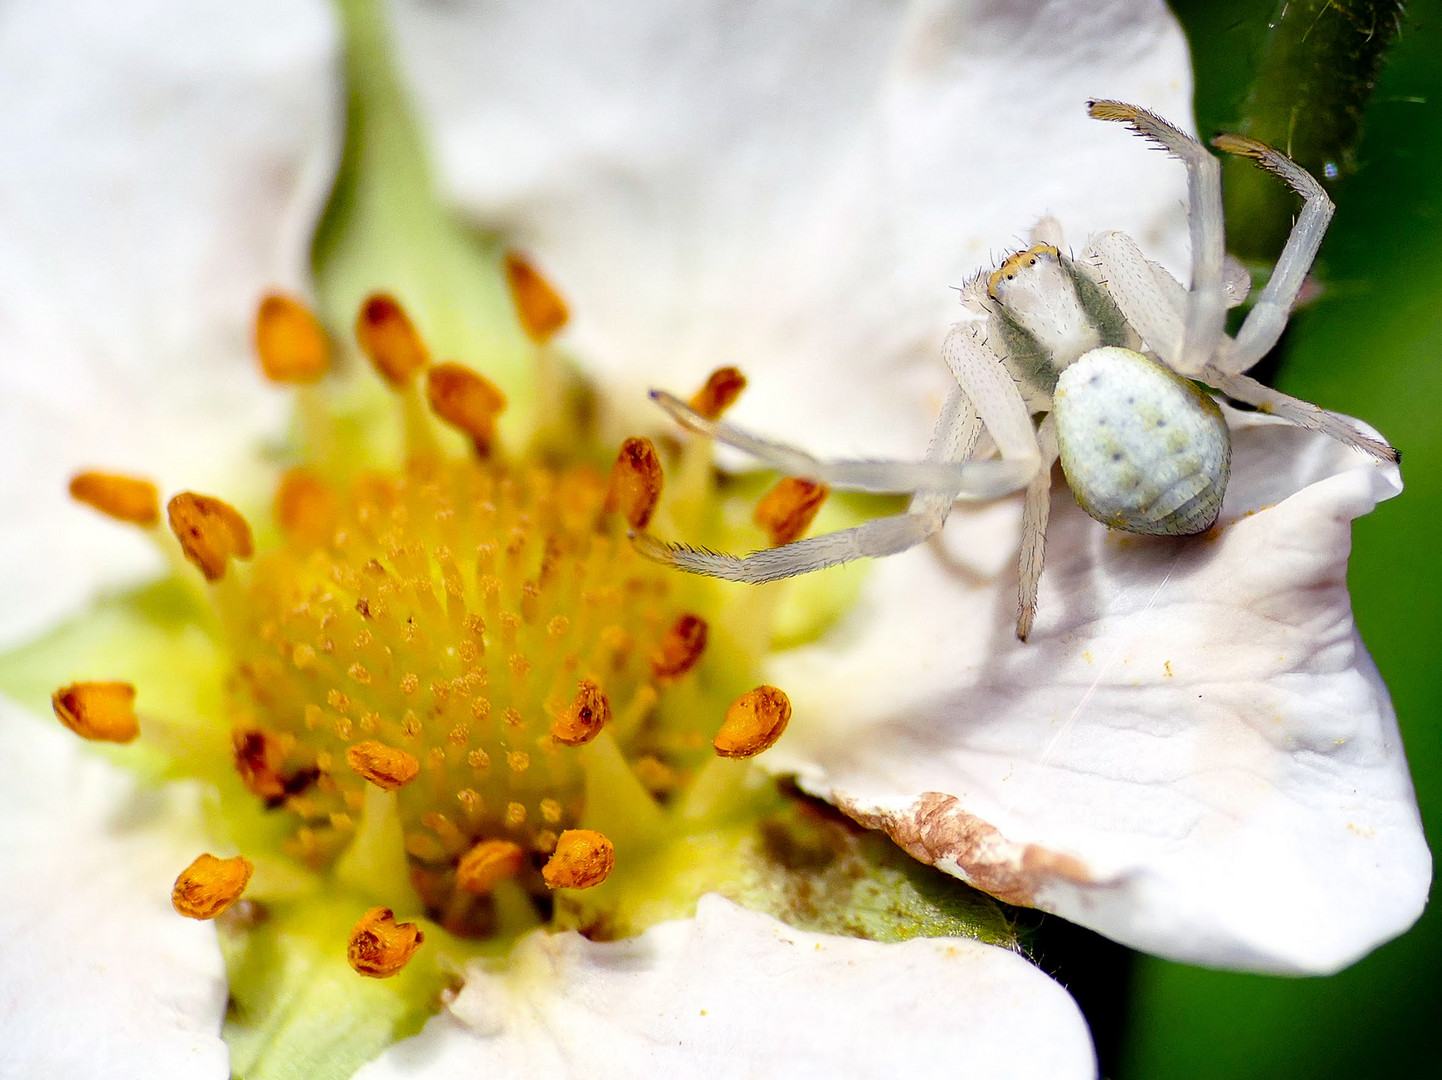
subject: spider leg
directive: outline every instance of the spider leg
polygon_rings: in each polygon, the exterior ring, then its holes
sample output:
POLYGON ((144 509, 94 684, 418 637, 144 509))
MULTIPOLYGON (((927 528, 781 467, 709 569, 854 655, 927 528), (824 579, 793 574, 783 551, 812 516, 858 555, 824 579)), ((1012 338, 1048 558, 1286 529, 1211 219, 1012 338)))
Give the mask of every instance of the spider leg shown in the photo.
POLYGON ((1165 270, 1145 257, 1129 235, 1114 231, 1094 235, 1082 258, 1096 268, 1107 290, 1130 325, 1163 363, 1176 370, 1181 362, 1186 301, 1186 292, 1165 270))
POLYGON ((1176 362, 1168 364, 1183 375, 1195 376, 1207 365, 1224 334, 1226 305, 1224 282, 1225 232, 1220 176, 1220 162, 1202 144, 1159 117, 1139 107, 1116 101, 1089 101, 1089 114, 1094 118, 1125 123, 1138 134, 1182 160, 1187 169, 1190 208, 1189 223, 1192 257, 1192 282, 1187 298, 1181 345, 1176 362))
POLYGON ((1278 416, 1306 429, 1313 430, 1363 451, 1380 460, 1396 463, 1400 460, 1399 451, 1384 442, 1362 433, 1345 418, 1305 401, 1274 390, 1245 375, 1213 372, 1204 373, 1204 379, 1232 398, 1253 406, 1264 412, 1278 416))
POLYGON ((1026 641, 1033 625, 1037 604, 1038 587, 1043 568, 1045 536, 1049 517, 1052 468, 1059 454, 1054 424, 1049 413, 1037 430, 1037 439, 1042 457, 1041 466, 1027 487, 1023 507, 1019 569, 1020 584, 1016 633, 1019 640, 1026 641))
POLYGON ((1215 368, 1228 374, 1240 373, 1251 367, 1273 348, 1281 335, 1334 212, 1334 206, 1319 182, 1310 174, 1280 152, 1260 142, 1240 135, 1224 134, 1214 139, 1212 145, 1223 151, 1252 159, 1265 169, 1280 177, 1305 201, 1273 272, 1230 347, 1218 353, 1212 362, 1215 368))
MULTIPOLYGON (((743 583, 758 584, 790 577, 868 557, 880 557, 905 551, 940 531, 958 494, 954 478, 951 486, 918 490, 905 513, 881 518, 851 528, 740 556, 669 543, 643 533, 632 538, 636 549, 647 558, 686 571, 743 583)), ((934 430, 925 461, 936 464, 966 460, 974 451, 981 429, 981 421, 963 388, 956 386, 949 392, 934 430)))
POLYGON ((824 461, 796 447, 763 439, 735 426, 701 416, 685 402, 664 390, 652 390, 649 396, 677 422, 692 431, 738 449, 784 473, 824 483, 836 489, 878 493, 908 494, 929 489, 948 489, 985 499, 1015 492, 1029 481, 1033 466, 1028 460, 997 460, 975 461, 931 459, 921 462, 863 461, 824 461))

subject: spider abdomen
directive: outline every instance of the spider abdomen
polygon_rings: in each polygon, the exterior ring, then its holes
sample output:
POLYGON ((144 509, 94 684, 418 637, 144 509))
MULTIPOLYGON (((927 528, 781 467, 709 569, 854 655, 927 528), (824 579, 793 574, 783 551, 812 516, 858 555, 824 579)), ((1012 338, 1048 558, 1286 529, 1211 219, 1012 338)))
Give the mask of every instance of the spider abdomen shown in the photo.
POLYGON ((1229 474, 1231 439, 1218 405, 1195 383, 1135 351, 1106 346, 1086 353, 1061 373, 1054 393, 1053 411, 1062 467, 1077 502, 1089 515, 1108 526, 1129 532, 1156 535, 1189 535, 1206 531, 1218 517, 1229 474))

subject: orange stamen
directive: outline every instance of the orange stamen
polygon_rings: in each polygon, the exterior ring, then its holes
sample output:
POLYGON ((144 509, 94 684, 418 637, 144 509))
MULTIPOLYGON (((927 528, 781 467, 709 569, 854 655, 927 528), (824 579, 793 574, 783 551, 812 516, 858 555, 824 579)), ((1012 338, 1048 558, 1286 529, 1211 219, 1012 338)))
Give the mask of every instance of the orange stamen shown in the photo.
POLYGON ((262 730, 238 730, 233 731, 232 738, 235 764, 244 786, 254 794, 268 801, 283 799, 286 793, 286 783, 281 771, 284 753, 277 737, 262 730))
POLYGON ((171 499, 168 505, 169 525, 180 543, 187 559, 201 571, 208 581, 214 582, 223 578, 231 557, 248 559, 254 550, 250 526, 236 509, 218 498, 191 492, 182 492, 171 499))
POLYGON ((213 919, 235 903, 242 895, 252 875, 254 867, 251 861, 241 856, 222 859, 207 853, 199 856, 176 879, 172 894, 172 904, 178 913, 189 918, 203 920, 213 919))
POLYGON ((127 743, 139 736, 139 726, 134 707, 136 692, 134 686, 125 682, 82 682, 72 684, 57 691, 52 695, 52 707, 58 719, 74 733, 88 740, 127 743))
POLYGON ((706 646, 709 628, 704 619, 692 614, 685 614, 678 618, 663 639, 658 649, 650 658, 651 670, 657 679, 674 680, 692 669, 699 660, 706 646))
POLYGON ((378 787, 387 791, 395 790, 411 782, 419 773, 419 764, 416 758, 405 750, 389 746, 377 741, 370 740, 350 746, 346 753, 347 762, 353 770, 378 787))
POLYGON ((315 315, 301 301, 276 293, 265 295, 258 309, 255 324, 255 344, 262 370, 267 378, 276 383, 307 384, 317 382, 329 368, 329 344, 324 330, 315 315))
POLYGON ((791 716, 791 705, 786 694, 775 686, 761 685, 742 695, 728 708, 723 724, 713 742, 717 755, 730 758, 750 758, 770 748, 782 736, 791 716))
POLYGON ((157 487, 147 480, 122 475, 91 471, 78 474, 70 480, 69 491, 72 498, 116 520, 143 526, 153 526, 159 522, 159 497, 157 487))
POLYGON ((558 839, 555 850, 542 870, 543 881, 552 889, 567 888, 581 889, 593 887, 606 879, 614 868, 615 857, 613 843, 601 833, 585 829, 564 830, 558 839))
POLYGON ((396 389, 403 389, 421 369, 429 363, 428 350, 405 310, 393 295, 377 292, 366 299, 357 316, 355 334, 360 347, 379 373, 396 389))
POLYGON ((287 537, 307 547, 321 547, 332 539, 340 511, 339 501, 334 491, 312 471, 304 468, 294 468, 285 473, 279 484, 274 501, 274 513, 278 524, 287 537))
POLYGON ((810 526, 830 493, 830 489, 825 485, 793 477, 787 477, 782 479, 761 497, 753 513, 753 520, 767 535, 771 545, 775 547, 788 544, 800 538, 810 526))
POLYGON ((633 437, 625 440, 619 452, 609 479, 605 503, 606 513, 620 512, 633 529, 643 529, 649 522, 659 501, 663 485, 663 475, 659 458, 652 441, 643 437, 633 437))
POLYGON ((736 367, 722 367, 712 372, 703 386, 690 400, 689 404, 694 411, 711 420, 716 420, 733 405, 747 385, 746 376, 736 367))
POLYGON ((525 850, 517 844, 506 840, 491 840, 478 843, 461 857, 457 866, 457 882, 461 888, 473 893, 483 895, 491 893, 497 884, 516 875, 524 864, 525 850))
POLYGON ((558 741, 569 746, 581 745, 592 740, 612 717, 609 702, 601 687, 592 679, 582 679, 576 696, 565 712, 555 718, 550 729, 551 735, 558 741))
POLYGON ((496 420, 507 404, 504 394, 491 382, 476 372, 457 363, 443 363, 430 368, 427 373, 427 396, 432 411, 443 420, 472 438, 479 453, 488 454, 495 436, 496 420))
POLYGON ((504 268, 513 303, 524 331, 535 344, 544 345, 565 325, 569 317, 567 305, 554 288, 525 257, 514 251, 507 251, 504 260, 504 268))
POLYGON ((424 940, 424 933, 413 923, 396 923, 392 909, 376 907, 366 912, 354 927, 348 943, 347 958, 353 969, 361 975, 374 978, 385 978, 395 975, 409 962, 424 940))

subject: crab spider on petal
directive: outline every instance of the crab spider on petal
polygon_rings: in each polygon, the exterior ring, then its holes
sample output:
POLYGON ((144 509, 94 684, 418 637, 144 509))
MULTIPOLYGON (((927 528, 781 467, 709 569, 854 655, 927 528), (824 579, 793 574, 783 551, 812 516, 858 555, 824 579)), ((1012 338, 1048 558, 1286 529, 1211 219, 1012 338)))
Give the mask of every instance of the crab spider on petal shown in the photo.
POLYGON ((1017 636, 1025 641, 1033 624, 1049 509, 1052 466, 1058 461, 1076 501, 1088 515, 1110 527, 1132 533, 1181 536, 1206 532, 1218 518, 1230 470, 1231 442, 1221 410, 1201 383, 1252 407, 1331 437, 1383 461, 1399 461, 1398 451, 1356 429, 1346 418, 1274 390, 1242 374, 1277 344, 1335 209, 1319 182, 1283 154, 1251 138, 1224 133, 1212 145, 1249 159, 1283 179, 1305 202, 1273 272, 1234 338, 1225 332, 1226 310, 1244 301, 1251 286, 1245 270, 1226 254, 1219 158, 1162 118, 1134 105, 1100 100, 1087 103, 1092 118, 1120 122, 1184 162, 1188 173, 1192 284, 1187 290, 1121 231, 1094 235, 1079 259, 1063 254, 1059 224, 1048 217, 1036 225, 1031 246, 967 281, 961 299, 974 317, 952 327, 941 352, 955 382, 942 406, 924 462, 826 461, 702 415, 668 392, 652 391, 652 398, 682 425, 745 452, 786 473, 846 490, 913 495, 906 512, 740 557, 701 550, 638 533, 634 541, 643 555, 683 570, 740 582, 761 583, 914 547, 939 531, 958 497, 992 498, 1024 489, 1017 636), (997 450, 997 458, 975 459, 983 427, 997 450))

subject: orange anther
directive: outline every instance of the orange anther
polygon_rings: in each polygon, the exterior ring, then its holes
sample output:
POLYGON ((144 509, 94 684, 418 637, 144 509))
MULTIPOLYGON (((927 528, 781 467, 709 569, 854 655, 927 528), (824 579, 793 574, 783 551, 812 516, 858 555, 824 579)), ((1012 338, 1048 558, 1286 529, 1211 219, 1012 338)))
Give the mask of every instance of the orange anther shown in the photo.
POLYGON ((172 894, 172 904, 177 912, 189 918, 204 920, 213 919, 235 903, 242 895, 252 875, 254 867, 251 861, 241 856, 222 859, 207 853, 199 856, 176 879, 172 894))
POLYGON ((517 252, 508 250, 504 259, 504 269, 514 305, 523 329, 529 338, 538 345, 547 343, 566 323, 569 316, 567 306, 558 293, 530 262, 517 252))
POLYGON ((705 620, 693 614, 682 614, 671 627, 650 659, 651 669, 656 678, 669 680, 678 678, 691 670, 699 660, 706 646, 709 628, 705 620))
POLYGON ((355 326, 356 338, 362 350, 382 376, 397 390, 406 387, 417 372, 428 364, 429 356, 427 348, 404 309, 394 296, 384 293, 376 293, 367 298, 359 311, 355 326))
POLYGON ((525 861, 525 850, 516 843, 505 840, 491 840, 478 843, 463 855, 457 865, 457 883, 461 888, 476 894, 489 894, 497 884, 514 876, 519 872, 525 861))
POLYGON ((334 491, 310 469, 294 468, 285 473, 277 489, 274 501, 274 512, 277 523, 286 536, 308 547, 319 547, 328 543, 333 537, 339 513, 339 501, 334 491))
POLYGON ((346 753, 346 759, 351 768, 367 780, 386 791, 398 789, 415 779, 419 771, 419 764, 416 758, 405 750, 389 746, 378 741, 370 740, 350 746, 346 753))
POLYGON ((395 975, 409 962, 424 940, 424 933, 413 923, 396 923, 392 909, 383 907, 375 907, 366 912, 356 924, 348 942, 347 957, 352 968, 361 975, 374 978, 385 978, 395 975))
POLYGON ((264 375, 273 382, 300 384, 315 383, 325 374, 329 366, 329 344, 324 330, 315 315, 300 301, 282 294, 272 293, 265 296, 258 308, 255 325, 255 346, 264 375))
POLYGON ((244 786, 254 794, 269 801, 283 798, 286 793, 285 779, 280 771, 285 755, 277 737, 265 731, 236 729, 232 735, 235 764, 244 786))
POLYGON ((792 477, 782 479, 761 497, 753 513, 753 520, 766 534, 773 547, 790 543, 800 538, 811 525, 830 492, 826 485, 792 477))
POLYGON ((168 505, 169 525, 180 543, 187 559, 201 571, 208 581, 214 582, 223 578, 231 558, 249 558, 253 550, 251 529, 244 518, 235 508, 217 498, 192 492, 182 492, 171 499, 168 505))
POLYGON ((62 688, 52 695, 52 706, 56 716, 71 731, 88 740, 127 743, 139 736, 139 726, 134 707, 136 692, 134 686, 125 682, 79 682, 62 688))
POLYGON ((78 474, 70 480, 69 491, 71 497, 117 520, 144 526, 151 526, 159 523, 159 497, 157 487, 147 480, 122 475, 91 471, 78 474))
POLYGON ((689 404, 694 411, 711 420, 717 420, 737 400, 747 384, 746 376, 736 367, 722 367, 712 372, 703 386, 690 400, 689 404))
POLYGON ((613 843, 601 833, 585 829, 564 830, 558 838, 555 850, 542 870, 542 876, 547 886, 553 889, 566 888, 583 889, 598 885, 607 878, 614 868, 615 858, 613 843))
POLYGON ((479 453, 487 455, 495 436, 496 420, 507 404, 504 394, 490 381, 470 369, 455 363, 441 363, 427 371, 427 396, 432 411, 443 420, 472 438, 479 453))
POLYGON ((633 529, 643 529, 649 523, 660 497, 663 485, 663 477, 659 456, 650 440, 643 437, 630 437, 622 444, 609 479, 604 507, 607 513, 621 513, 633 529))
POLYGON ((783 735, 791 715, 791 705, 786 694, 775 686, 761 685, 742 695, 728 707, 723 724, 713 742, 717 755, 730 758, 750 758, 768 749, 783 735))
POLYGON ((591 679, 582 679, 576 695, 565 712, 555 718, 550 729, 551 735, 558 741, 566 745, 573 746, 584 744, 594 738, 611 718, 609 701, 600 686, 591 679))

